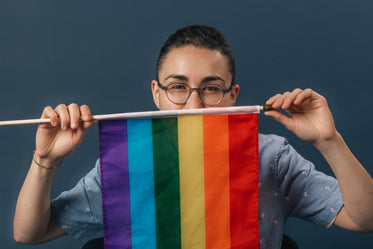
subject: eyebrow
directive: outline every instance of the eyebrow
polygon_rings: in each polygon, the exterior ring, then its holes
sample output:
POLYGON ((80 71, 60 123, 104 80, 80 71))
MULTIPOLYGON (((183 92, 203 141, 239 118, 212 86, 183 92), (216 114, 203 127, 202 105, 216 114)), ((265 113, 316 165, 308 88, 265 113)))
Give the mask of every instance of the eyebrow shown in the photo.
POLYGON ((183 75, 177 75, 173 74, 168 76, 164 79, 166 80, 170 79, 173 78, 171 79, 176 79, 184 81, 188 81, 188 77, 187 77, 183 75))
MULTIPOLYGON (((217 76, 208 76, 202 79, 202 83, 208 82, 211 81, 222 81, 225 85, 225 82, 221 77, 217 76)), ((167 76, 165 80, 172 79, 170 78, 175 79, 176 79, 184 81, 188 81, 189 80, 187 76, 183 75, 179 75, 173 74, 168 76, 167 76)))
POLYGON ((221 77, 217 76, 209 76, 205 77, 202 81, 202 83, 203 83, 211 81, 222 81, 225 85, 225 82, 221 77))

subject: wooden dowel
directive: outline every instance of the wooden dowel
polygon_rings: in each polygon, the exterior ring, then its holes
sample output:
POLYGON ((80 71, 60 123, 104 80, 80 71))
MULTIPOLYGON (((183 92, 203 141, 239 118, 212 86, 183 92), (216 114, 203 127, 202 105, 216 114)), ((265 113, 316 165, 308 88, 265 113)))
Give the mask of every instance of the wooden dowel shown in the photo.
MULTIPOLYGON (((249 106, 227 107, 208 108, 190 109, 171 110, 161 111, 133 112, 113 114, 95 115, 92 116, 93 120, 98 120, 121 119, 133 119, 150 118, 171 117, 187 115, 208 115, 231 114, 258 113, 262 110, 263 111, 270 110, 268 106, 261 106, 258 105, 254 106, 249 106)), ((14 125, 33 124, 50 123, 50 119, 28 119, 24 120, 20 120, 0 121, 0 126, 14 125)))

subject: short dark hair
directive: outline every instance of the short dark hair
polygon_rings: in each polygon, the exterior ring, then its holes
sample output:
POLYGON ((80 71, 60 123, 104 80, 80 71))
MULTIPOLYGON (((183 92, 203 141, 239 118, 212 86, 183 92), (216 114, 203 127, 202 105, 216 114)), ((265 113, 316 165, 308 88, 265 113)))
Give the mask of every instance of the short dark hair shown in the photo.
POLYGON ((190 25, 176 31, 175 33, 171 34, 167 40, 163 45, 160 51, 157 62, 157 80, 160 68, 161 68, 165 58, 170 51, 175 48, 178 48, 189 45, 194 46, 198 48, 205 48, 218 51, 227 59, 228 67, 232 77, 231 85, 233 85, 235 80, 235 63, 234 59, 233 54, 229 46, 227 45, 223 34, 218 30, 216 28, 204 25, 190 25))

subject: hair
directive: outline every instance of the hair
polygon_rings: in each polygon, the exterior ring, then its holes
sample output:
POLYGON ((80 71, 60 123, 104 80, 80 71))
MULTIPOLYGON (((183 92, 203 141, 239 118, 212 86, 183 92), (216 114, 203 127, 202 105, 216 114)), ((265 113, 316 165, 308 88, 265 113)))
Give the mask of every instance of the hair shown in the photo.
POLYGON ((216 50, 220 52, 227 60, 229 71, 231 73, 232 77, 231 85, 233 85, 235 81, 235 63, 234 59, 233 54, 230 48, 226 43, 224 36, 220 31, 213 27, 208 26, 204 25, 190 25, 176 31, 176 32, 170 35, 167 40, 163 45, 160 51, 157 62, 157 70, 156 72, 158 80, 158 74, 168 53, 174 48, 178 48, 189 45, 199 48, 204 48, 212 50, 216 50))

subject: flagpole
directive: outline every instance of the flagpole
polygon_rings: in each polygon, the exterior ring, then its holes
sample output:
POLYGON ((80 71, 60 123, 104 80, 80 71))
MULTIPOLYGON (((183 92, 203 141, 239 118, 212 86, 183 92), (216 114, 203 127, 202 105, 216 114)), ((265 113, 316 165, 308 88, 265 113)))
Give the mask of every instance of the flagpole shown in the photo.
MULTIPOLYGON (((256 113, 260 113, 260 111, 266 111, 273 110, 272 106, 266 105, 260 106, 256 105, 254 106, 248 106, 226 107, 207 108, 191 109, 170 110, 162 111, 155 111, 137 112, 119 113, 115 114, 93 115, 91 120, 98 120, 123 119, 131 119, 152 118, 171 117, 191 115, 211 115, 234 114, 241 114, 256 113)), ((39 124, 50 123, 50 119, 26 119, 24 120, 18 120, 0 121, 0 126, 14 125, 33 124, 39 124)))

